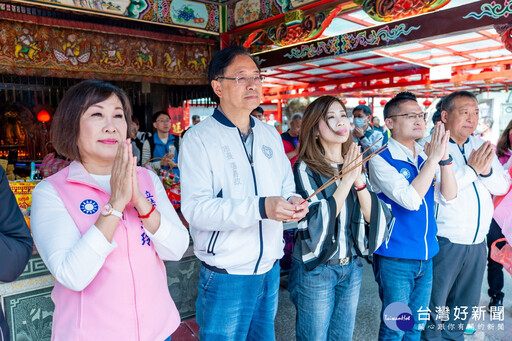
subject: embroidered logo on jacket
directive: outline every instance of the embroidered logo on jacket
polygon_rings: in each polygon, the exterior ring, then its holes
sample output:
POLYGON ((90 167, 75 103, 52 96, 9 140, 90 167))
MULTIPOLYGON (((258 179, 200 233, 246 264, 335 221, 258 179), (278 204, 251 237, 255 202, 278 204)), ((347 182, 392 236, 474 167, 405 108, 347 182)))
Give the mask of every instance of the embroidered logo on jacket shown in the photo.
POLYGON ((400 175, 401 174, 406 178, 404 179, 409 179, 411 175, 410 171, 408 169, 404 168, 403 167, 400 171, 400 175))
POLYGON ((262 146, 262 151, 265 156, 269 159, 271 159, 273 155, 273 150, 269 147, 265 145, 262 146))
POLYGON ((97 202, 91 199, 86 199, 80 203, 80 210, 85 214, 91 215, 97 212, 99 208, 99 206, 97 202))

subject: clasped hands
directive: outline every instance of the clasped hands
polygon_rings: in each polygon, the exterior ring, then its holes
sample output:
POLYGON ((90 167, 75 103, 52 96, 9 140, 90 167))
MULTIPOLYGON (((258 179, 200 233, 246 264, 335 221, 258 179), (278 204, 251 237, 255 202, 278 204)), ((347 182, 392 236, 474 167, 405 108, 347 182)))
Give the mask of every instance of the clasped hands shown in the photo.
POLYGON ((287 201, 284 197, 278 196, 272 196, 270 197, 266 197, 265 202, 265 208, 268 219, 269 218, 277 221, 292 222, 301 220, 308 212, 308 202, 302 202, 305 200, 303 198, 295 196, 290 197, 287 201))
POLYGON ((113 163, 110 182, 111 188, 111 195, 110 202, 114 209, 122 212, 127 204, 131 201, 137 208, 142 201, 142 200, 146 200, 140 191, 137 173, 137 159, 133 156, 132 149, 132 145, 130 139, 119 141, 119 145, 115 159, 113 163))

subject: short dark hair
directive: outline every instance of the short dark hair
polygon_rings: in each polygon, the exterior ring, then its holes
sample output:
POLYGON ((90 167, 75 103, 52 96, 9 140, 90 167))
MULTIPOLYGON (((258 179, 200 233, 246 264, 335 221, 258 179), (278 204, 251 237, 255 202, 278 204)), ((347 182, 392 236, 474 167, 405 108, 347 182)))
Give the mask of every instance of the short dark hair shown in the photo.
POLYGON ((164 115, 170 118, 168 113, 165 111, 159 111, 155 112, 152 116, 152 121, 154 124, 157 120, 159 116, 164 115))
POLYGON ((138 125, 140 125, 139 119, 134 115, 132 115, 131 118, 132 122, 138 125))
POLYGON ((449 114, 454 108, 454 102, 456 98, 464 97, 471 98, 478 102, 478 101, 476 97, 473 93, 465 90, 460 90, 462 91, 456 91, 444 97, 442 101, 441 107, 442 111, 447 111, 449 114))
POLYGON ((365 105, 357 105, 352 111, 353 116, 355 112, 358 111, 362 111, 366 116, 370 116, 372 113, 371 108, 365 105))
POLYGON ((384 119, 394 116, 399 112, 401 104, 408 101, 413 101, 417 102, 417 99, 415 95, 410 92, 402 92, 400 93, 399 93, 389 101, 388 101, 384 107, 383 114, 384 112, 384 119))
POLYGON ((264 113, 264 109, 260 106, 259 106, 252 111, 256 111, 262 114, 264 113))
POLYGON ((124 91, 117 87, 109 83, 98 80, 85 80, 69 88, 60 102, 56 110, 51 129, 52 141, 53 146, 59 154, 72 160, 81 161, 80 152, 78 146, 78 140, 80 129, 80 119, 84 112, 91 106, 106 100, 114 95, 119 99, 122 105, 127 126, 127 136, 131 126, 132 109, 128 98, 124 91))
POLYGON ((215 53, 211 60, 209 64, 208 73, 208 79, 210 83, 214 80, 223 75, 226 68, 231 64, 235 57, 241 55, 245 55, 251 58, 255 63, 259 71, 260 70, 260 66, 254 59, 250 53, 246 48, 239 46, 230 46, 215 53))
POLYGON ((192 120, 195 120, 200 119, 200 116, 198 115, 193 115, 192 118, 192 120))

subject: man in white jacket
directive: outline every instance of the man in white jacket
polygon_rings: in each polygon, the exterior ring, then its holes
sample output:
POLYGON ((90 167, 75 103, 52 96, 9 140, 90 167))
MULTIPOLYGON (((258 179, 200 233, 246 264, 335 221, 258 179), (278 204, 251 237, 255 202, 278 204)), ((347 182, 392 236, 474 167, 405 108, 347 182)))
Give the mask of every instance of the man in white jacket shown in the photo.
POLYGON ((472 317, 481 315, 479 301, 487 254, 485 240, 491 221, 494 209, 491 195, 504 195, 510 186, 510 179, 495 155, 494 148, 490 143, 471 135, 478 125, 479 113, 477 98, 472 93, 465 91, 457 91, 443 98, 441 118, 451 136, 449 148, 458 188, 457 198, 440 206, 437 214, 439 253, 433 258, 433 284, 430 304, 431 316, 422 335, 423 340, 463 340, 466 326, 472 317))
POLYGON ((199 284, 199 293, 196 303, 196 319, 200 327, 200 340, 274 340, 274 320, 277 309, 279 281, 279 267, 277 262, 283 255, 282 221, 298 221, 307 214, 307 203, 301 204, 302 198, 296 195, 293 177, 280 137, 275 129, 250 116, 252 110, 259 105, 262 93, 262 78, 259 68, 247 51, 240 47, 229 47, 214 54, 209 67, 209 79, 214 92, 220 98, 220 106, 214 110, 214 114, 189 130, 183 139, 179 160, 181 172, 182 211, 189 224, 194 243, 195 254, 202 262, 199 284))

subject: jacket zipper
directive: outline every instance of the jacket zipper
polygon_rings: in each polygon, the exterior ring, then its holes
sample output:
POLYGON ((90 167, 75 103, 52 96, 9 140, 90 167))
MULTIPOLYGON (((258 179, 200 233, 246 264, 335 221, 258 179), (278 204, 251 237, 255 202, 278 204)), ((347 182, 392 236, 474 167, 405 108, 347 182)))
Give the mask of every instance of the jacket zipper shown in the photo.
MULTIPOLYGON (((427 237, 429 226, 429 221, 428 217, 429 211, 427 203, 425 199, 425 197, 423 197, 422 200, 425 206, 426 226, 424 238, 425 246, 425 260, 428 260, 428 246, 427 237)), ((426 159, 417 167, 415 166, 418 172, 418 175, 420 172, 422 167, 426 161, 426 159)), ((428 190, 427 192, 425 195, 429 194, 428 193, 428 190)))
POLYGON ((426 228, 424 238, 425 246, 426 250, 425 256, 425 260, 428 260, 428 248, 427 237, 429 226, 428 210, 428 206, 426 200, 423 198, 422 200, 425 206, 426 216, 426 228))
MULTIPOLYGON (((478 205, 477 224, 477 226, 472 244, 474 244, 478 235, 480 224, 480 217, 481 213, 480 200, 477 188, 476 187, 475 182, 472 182, 472 185, 475 191, 476 196, 478 205)), ((461 153, 465 161, 465 162, 467 166, 467 161, 466 157, 464 153, 464 149, 458 146, 461 153)))
MULTIPOLYGON (((253 179, 255 193, 256 197, 258 195, 257 184, 255 175, 253 158, 254 148, 254 139, 255 137, 253 135, 253 142, 251 146, 251 155, 250 157, 246 149, 244 140, 243 139, 242 134, 238 128, 238 130, 243 149, 244 150, 251 167, 251 168, 253 179)), ((260 219, 259 224, 259 230, 260 248, 260 252, 258 257, 253 274, 257 274, 258 268, 262 257, 263 251, 263 243, 262 226, 262 222, 260 219)))

